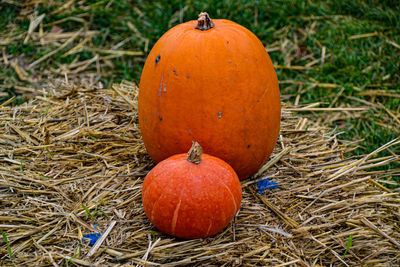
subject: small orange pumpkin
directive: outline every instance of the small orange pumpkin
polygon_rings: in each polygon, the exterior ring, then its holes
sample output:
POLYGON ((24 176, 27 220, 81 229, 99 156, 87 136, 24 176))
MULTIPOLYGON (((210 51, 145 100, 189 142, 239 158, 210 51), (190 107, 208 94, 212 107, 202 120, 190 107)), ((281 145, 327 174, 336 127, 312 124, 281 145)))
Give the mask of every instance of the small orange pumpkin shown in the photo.
POLYGON ((242 197, 242 190, 238 177, 232 168, 225 162, 215 157, 203 153, 199 144, 195 142, 188 154, 175 155, 157 164, 148 174, 143 182, 142 199, 145 212, 152 223, 161 231, 170 235, 185 239, 203 238, 215 235, 227 226, 239 209, 242 197))
POLYGON ((154 161, 158 162, 172 155, 188 151, 192 140, 196 140, 203 145, 205 153, 218 157, 232 166, 241 179, 251 176, 265 163, 275 146, 280 128, 280 113, 281 107, 278 81, 273 65, 265 48, 257 37, 247 29, 229 20, 218 19, 211 21, 207 13, 201 13, 198 21, 190 21, 172 28, 159 39, 149 54, 141 76, 139 95, 139 122, 144 143, 149 154, 154 161))

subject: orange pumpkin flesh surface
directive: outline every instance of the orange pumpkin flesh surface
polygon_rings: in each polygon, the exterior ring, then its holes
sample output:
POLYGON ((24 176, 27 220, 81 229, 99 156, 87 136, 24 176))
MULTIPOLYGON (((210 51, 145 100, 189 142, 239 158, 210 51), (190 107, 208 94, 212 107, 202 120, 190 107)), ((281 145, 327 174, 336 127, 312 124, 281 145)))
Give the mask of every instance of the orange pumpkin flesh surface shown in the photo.
POLYGON ((150 221, 161 231, 170 235, 185 239, 203 238, 212 236, 224 229, 233 218, 239 209, 242 197, 242 190, 238 177, 232 168, 225 162, 215 157, 205 154, 201 155, 201 162, 197 164, 190 162, 187 158, 187 154, 177 154, 157 164, 147 175, 143 184, 142 199, 145 212, 150 221))
POLYGON ((263 45, 255 35, 245 28, 229 20, 213 19, 214 27, 204 30, 195 29, 198 21, 190 21, 179 25, 171 29, 160 38, 149 54, 141 76, 139 96, 139 122, 144 143, 149 154, 154 161, 158 162, 172 155, 187 152, 193 139, 202 144, 205 153, 215 156, 225 161, 234 168, 240 179, 247 178, 256 172, 265 162, 273 151, 279 132, 281 107, 278 80, 270 58, 263 45))

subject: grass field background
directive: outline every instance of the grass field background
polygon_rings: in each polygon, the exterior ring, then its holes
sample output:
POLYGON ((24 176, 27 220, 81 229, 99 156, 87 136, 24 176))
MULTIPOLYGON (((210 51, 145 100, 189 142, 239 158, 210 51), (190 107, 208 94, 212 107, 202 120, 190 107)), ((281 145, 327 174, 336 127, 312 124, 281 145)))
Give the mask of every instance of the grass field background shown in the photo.
MULTIPOLYGON (((223 18, 232 20, 246 27, 258 36, 268 51, 275 66, 280 84, 282 100, 304 105, 317 102, 319 107, 341 108, 346 107, 369 108, 363 111, 329 112, 304 113, 335 129, 334 133, 341 133, 340 138, 359 142, 358 148, 349 154, 354 156, 369 153, 400 135, 400 6, 398 1, 344 1, 244 1, 123 1, 111 0, 103 1, 75 0, 63 1, 21 1, 1 0, 0 5, 0 49, 2 53, 0 61, 0 102, 13 105, 22 104, 31 95, 41 91, 41 86, 52 78, 65 78, 85 82, 100 82, 107 86, 125 79, 139 83, 141 70, 146 56, 159 37, 174 25, 197 18, 198 12, 207 11, 212 18, 223 18)), ((400 146, 385 150, 381 153, 400 155, 400 146)), ((388 177, 389 186, 398 186, 399 177, 388 177)), ((400 169, 399 159, 388 167, 400 169)))

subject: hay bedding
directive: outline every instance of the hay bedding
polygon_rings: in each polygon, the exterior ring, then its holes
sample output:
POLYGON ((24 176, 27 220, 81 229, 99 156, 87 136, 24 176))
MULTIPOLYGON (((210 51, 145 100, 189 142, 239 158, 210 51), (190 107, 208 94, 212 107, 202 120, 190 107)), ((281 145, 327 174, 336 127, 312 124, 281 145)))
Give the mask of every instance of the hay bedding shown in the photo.
MULTIPOLYGON (((145 217, 141 203, 141 187, 143 179, 153 165, 140 138, 137 116, 137 86, 124 82, 109 89, 99 87, 64 84, 49 86, 46 92, 31 102, 14 108, 3 105, 0 109, 0 228, 7 237, 15 265, 97 265, 106 266, 136 264, 140 265, 247 266, 328 266, 359 265, 388 266, 400 264, 399 196, 374 180, 384 173, 379 171, 367 172, 369 168, 397 160, 396 156, 376 158, 377 152, 360 158, 343 158, 344 151, 351 149, 350 144, 339 143, 332 131, 293 114, 294 107, 284 106, 281 135, 271 159, 254 178, 243 182, 243 202, 235 222, 215 237, 202 240, 178 240, 159 233, 145 217), (256 181, 267 177, 277 182, 280 188, 261 194, 256 193, 256 181), (87 233, 103 233, 101 237, 93 247, 81 238, 87 233)), ((0 239, 0 265, 11 265, 7 243, 0 239)), ((400 143, 398 139, 385 145, 381 150, 400 143)))

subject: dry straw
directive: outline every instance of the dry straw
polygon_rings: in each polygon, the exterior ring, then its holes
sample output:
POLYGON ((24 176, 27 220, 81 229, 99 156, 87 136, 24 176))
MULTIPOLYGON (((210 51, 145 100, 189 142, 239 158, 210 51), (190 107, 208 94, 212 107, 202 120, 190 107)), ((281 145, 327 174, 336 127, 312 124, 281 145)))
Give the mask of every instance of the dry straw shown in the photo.
POLYGON ((344 153, 354 148, 348 143, 340 143, 333 131, 292 113, 314 108, 284 107, 281 134, 275 150, 269 161, 253 179, 243 181, 243 201, 240 211, 232 224, 214 237, 201 240, 178 240, 160 233, 152 226, 144 214, 141 202, 141 189, 143 178, 154 164, 147 155, 139 133, 137 114, 137 86, 124 82, 109 89, 98 87, 60 83, 47 87, 44 94, 25 104, 16 107, 0 106, 0 228, 7 240, 0 240, 0 265, 54 265, 110 266, 133 264, 151 266, 201 265, 214 266, 327 266, 331 264, 338 266, 393 266, 400 263, 399 193, 378 182, 399 174, 400 170, 379 171, 370 169, 400 160, 397 155, 381 157, 379 152, 400 144, 399 137, 373 153, 360 157, 345 158, 344 153), (256 182, 267 177, 278 183, 279 188, 260 195, 256 190, 256 182), (101 233, 102 237, 92 246, 81 238, 87 233, 101 233))

